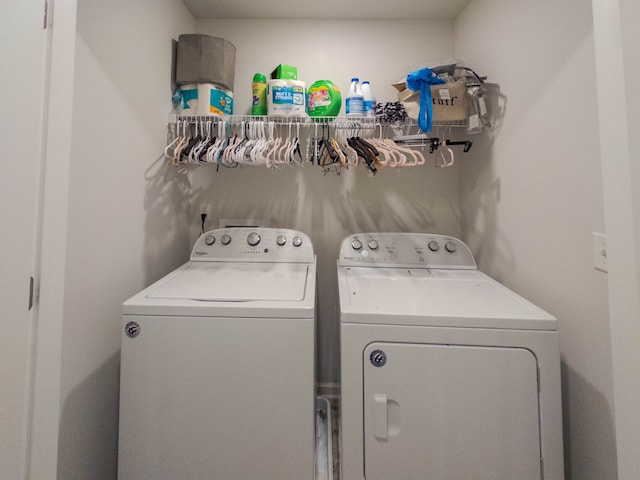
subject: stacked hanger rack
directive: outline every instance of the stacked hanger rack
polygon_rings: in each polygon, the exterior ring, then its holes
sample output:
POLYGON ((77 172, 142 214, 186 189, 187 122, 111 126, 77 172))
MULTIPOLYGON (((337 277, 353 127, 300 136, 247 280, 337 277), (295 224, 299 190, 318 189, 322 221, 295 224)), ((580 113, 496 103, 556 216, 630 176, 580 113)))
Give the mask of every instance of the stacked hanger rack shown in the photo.
POLYGON ((185 116, 172 114, 169 119, 168 144, 164 152, 166 158, 176 167, 193 165, 214 165, 218 168, 234 168, 240 166, 264 166, 273 169, 289 166, 310 164, 322 167, 325 173, 331 172, 340 174, 343 169, 363 165, 372 175, 386 168, 397 168, 418 166, 426 164, 425 154, 437 154, 434 163, 436 167, 449 167, 454 164, 455 156, 452 146, 463 146, 463 153, 468 152, 473 143, 468 140, 454 140, 449 138, 455 127, 464 127, 465 123, 436 125, 435 130, 430 136, 420 133, 415 122, 384 123, 375 117, 297 117, 215 116, 185 116))

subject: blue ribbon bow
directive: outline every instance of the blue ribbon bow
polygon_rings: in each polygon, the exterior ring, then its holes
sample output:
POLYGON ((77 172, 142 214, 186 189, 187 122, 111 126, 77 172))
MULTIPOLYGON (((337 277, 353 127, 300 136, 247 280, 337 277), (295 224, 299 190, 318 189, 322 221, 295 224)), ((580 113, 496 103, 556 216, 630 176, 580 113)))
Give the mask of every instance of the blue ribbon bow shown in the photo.
POLYGON ((407 77, 407 87, 415 91, 420 90, 420 111, 418 121, 420 129, 425 132, 430 132, 432 127, 432 100, 430 86, 445 83, 445 81, 437 77, 435 73, 427 67, 411 73, 407 77))

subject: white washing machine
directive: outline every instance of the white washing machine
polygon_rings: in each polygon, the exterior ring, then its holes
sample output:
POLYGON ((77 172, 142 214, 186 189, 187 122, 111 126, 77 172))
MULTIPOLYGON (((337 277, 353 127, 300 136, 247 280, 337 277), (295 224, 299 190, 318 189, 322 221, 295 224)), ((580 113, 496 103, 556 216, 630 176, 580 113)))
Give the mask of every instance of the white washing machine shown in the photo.
POLYGON ((341 480, 464 480, 563 480, 563 460, 559 347, 555 318, 479 271, 468 247, 456 238, 427 234, 367 233, 352 235, 342 241, 338 263, 341 331, 341 480))
POLYGON ((305 234, 294 230, 234 228, 210 231, 198 238, 188 262, 124 303, 123 312, 118 479, 123 480, 210 480, 215 479, 312 480, 314 472, 315 372, 315 316, 316 260, 311 241, 305 234))

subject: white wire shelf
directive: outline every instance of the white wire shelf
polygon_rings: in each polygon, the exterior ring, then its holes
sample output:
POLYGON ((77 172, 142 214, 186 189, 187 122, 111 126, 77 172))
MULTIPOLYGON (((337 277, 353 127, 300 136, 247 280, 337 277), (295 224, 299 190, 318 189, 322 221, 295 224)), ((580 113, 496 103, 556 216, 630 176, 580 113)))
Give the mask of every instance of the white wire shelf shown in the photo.
MULTIPOLYGON (((376 116, 339 116, 335 117, 331 116, 276 116, 230 115, 223 116, 215 115, 192 115, 169 113, 169 124, 173 125, 179 122, 191 123, 210 122, 217 123, 222 121, 232 125, 239 125, 243 123, 254 122, 270 123, 277 126, 290 126, 313 127, 319 125, 327 124, 338 127, 351 128, 354 126, 380 125, 385 126, 406 126, 408 127, 417 126, 417 122, 409 118, 403 121, 389 122, 382 119, 376 116)), ((466 120, 445 122, 433 121, 433 127, 449 127, 464 128, 468 125, 466 120)))

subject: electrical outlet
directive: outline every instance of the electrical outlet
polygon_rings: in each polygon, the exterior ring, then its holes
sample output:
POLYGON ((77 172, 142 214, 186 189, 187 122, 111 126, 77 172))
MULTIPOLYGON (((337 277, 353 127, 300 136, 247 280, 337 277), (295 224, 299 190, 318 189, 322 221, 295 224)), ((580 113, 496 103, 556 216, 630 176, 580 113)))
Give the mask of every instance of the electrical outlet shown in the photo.
POLYGON ((201 203, 200 206, 200 215, 202 214, 206 214, 209 219, 211 218, 211 204, 207 203, 201 203))
POLYGON ((603 272, 608 272, 607 250, 606 241, 606 235, 603 233, 593 232, 593 250, 594 268, 603 272))

